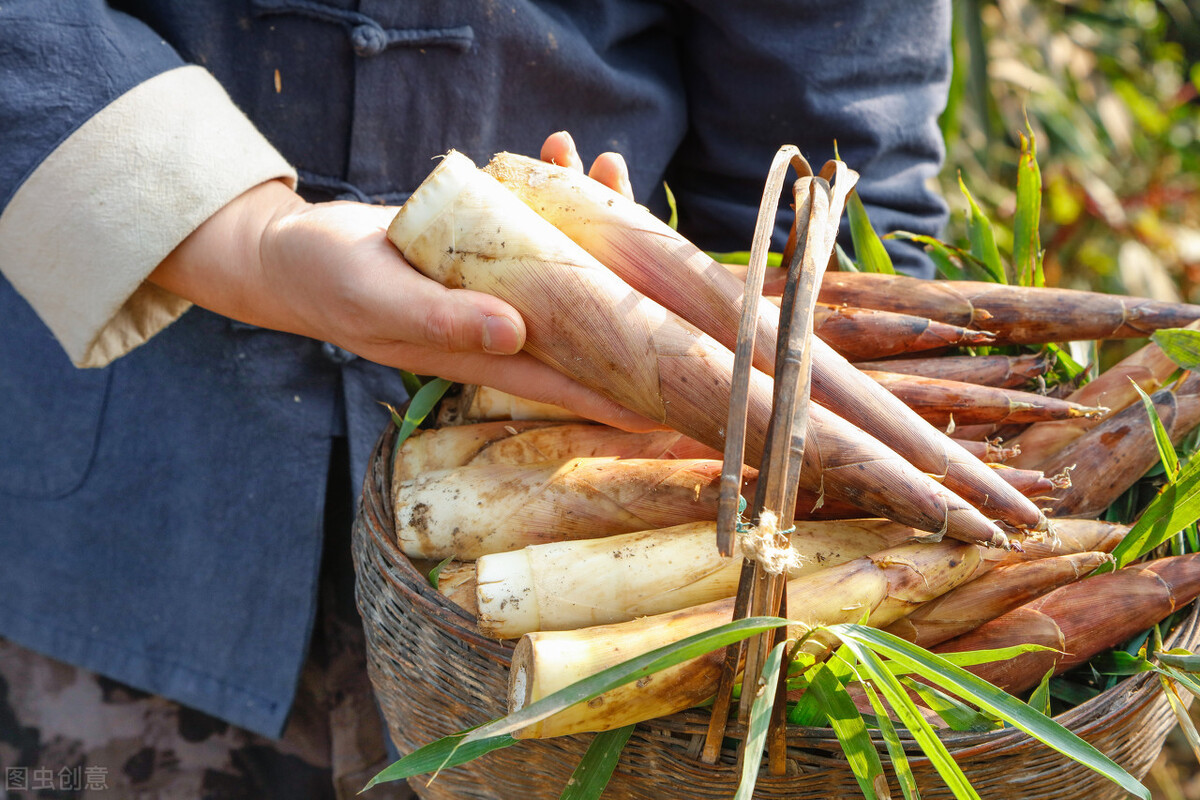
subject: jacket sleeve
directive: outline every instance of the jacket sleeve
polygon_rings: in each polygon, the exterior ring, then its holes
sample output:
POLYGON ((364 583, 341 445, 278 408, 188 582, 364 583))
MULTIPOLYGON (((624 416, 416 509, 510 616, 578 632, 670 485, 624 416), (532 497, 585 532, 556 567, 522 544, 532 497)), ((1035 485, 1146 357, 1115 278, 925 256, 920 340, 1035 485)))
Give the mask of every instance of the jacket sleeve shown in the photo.
POLYGON ((294 171, 234 105, 214 78, 199 66, 188 66, 152 29, 96 0, 48 3, 37 0, 18 0, 0 5, 0 133, 5 156, 0 161, 0 272, 37 312, 77 366, 102 366, 147 340, 187 310, 189 303, 144 281, 157 264, 210 215, 249 188, 276 177, 294 182, 294 171))
MULTIPOLYGON (((949 0, 915 3, 844 0, 762 1, 747 4, 716 0, 693 0, 691 16, 683 33, 683 75, 687 85, 690 132, 682 146, 671 185, 679 199, 681 229, 702 231, 728 229, 735 224, 741 232, 721 249, 744 249, 749 239, 766 170, 778 146, 795 143, 817 171, 834 153, 835 141, 842 160, 862 175, 858 190, 879 233, 900 229, 936 235, 946 221, 946 205, 926 184, 937 174, 945 154, 936 119, 945 105, 951 68, 949 0)), ((900 241, 886 243, 899 270, 932 278, 933 266, 919 249, 900 241)), ((839 241, 850 251, 847 226, 843 224, 839 241)), ((790 224, 781 213, 778 237, 790 224)))

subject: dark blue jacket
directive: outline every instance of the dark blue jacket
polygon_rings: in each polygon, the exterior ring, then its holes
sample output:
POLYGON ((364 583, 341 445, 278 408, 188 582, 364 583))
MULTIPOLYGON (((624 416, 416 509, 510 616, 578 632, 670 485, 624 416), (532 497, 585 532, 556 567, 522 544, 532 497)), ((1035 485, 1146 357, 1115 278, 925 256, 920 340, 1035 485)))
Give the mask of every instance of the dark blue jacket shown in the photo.
MULTIPOLYGON (((27 177, 70 133, 128 89, 183 62, 204 65, 298 171, 305 196, 400 202, 431 169, 431 157, 454 147, 481 161, 500 150, 536 153, 547 133, 571 130, 585 159, 607 149, 626 154, 636 195, 662 212, 664 179, 677 196, 682 231, 710 250, 747 249, 765 170, 779 144, 795 143, 818 168, 837 143, 843 160, 864 174, 859 188, 878 227, 936 233, 945 207, 923 187, 942 157, 936 122, 948 79, 948 4, 805 0, 640 2, 636 0, 396 2, 392 0, 149 0, 123 3, 8 1, 0 9, 0 210, 27 177)), ((58 658, 168 696, 269 736, 281 731, 306 648, 315 602, 326 470, 332 435, 347 434, 357 488, 369 447, 388 419, 376 401, 402 402, 405 394, 396 373, 312 340, 248 327, 195 308, 153 339, 104 369, 76 370, 24 300, 0 278, 0 635, 58 658)), ((894 251, 910 271, 930 270, 918 253, 894 251)))

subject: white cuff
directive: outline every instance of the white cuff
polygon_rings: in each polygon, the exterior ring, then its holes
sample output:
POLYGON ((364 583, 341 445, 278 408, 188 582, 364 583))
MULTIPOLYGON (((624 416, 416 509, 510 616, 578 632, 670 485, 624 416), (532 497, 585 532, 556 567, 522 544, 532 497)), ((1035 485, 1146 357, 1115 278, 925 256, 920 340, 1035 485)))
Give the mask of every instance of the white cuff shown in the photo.
POLYGON ((189 302, 144 280, 175 247, 212 214, 245 191, 270 179, 283 178, 295 187, 295 171, 232 102, 218 82, 202 67, 185 66, 157 75, 123 94, 86 122, 51 153, 24 182, 0 216, 0 270, 49 327, 77 367, 103 366, 148 340, 190 308, 189 302))

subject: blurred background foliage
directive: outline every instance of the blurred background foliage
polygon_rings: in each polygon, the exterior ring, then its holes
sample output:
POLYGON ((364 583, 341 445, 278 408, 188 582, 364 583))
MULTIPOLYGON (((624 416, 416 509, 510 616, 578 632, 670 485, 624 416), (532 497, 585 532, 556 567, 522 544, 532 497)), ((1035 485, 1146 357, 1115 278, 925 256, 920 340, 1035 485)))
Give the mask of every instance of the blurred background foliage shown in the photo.
MULTIPOLYGON (((994 226, 1002 252, 1010 256, 1021 133, 1027 120, 1035 135, 1044 188, 1041 230, 1046 284, 1200 303, 1200 0, 955 0, 955 69, 948 107, 941 121, 948 154, 938 189, 951 204, 952 216, 946 240, 967 246, 966 201, 958 187, 959 175, 994 226)), ((1200 767, 1178 730, 1146 781, 1157 799, 1200 800, 1200 767)), ((1200 722, 1199 702, 1192 707, 1192 717, 1200 722)))
POLYGON ((1017 165, 1026 117, 1035 134, 1044 187, 1041 236, 1048 285, 1200 302, 1200 0, 955 0, 955 73, 942 128, 947 144, 947 162, 940 178, 940 191, 953 207, 948 241, 966 242, 965 201, 957 185, 959 175, 996 227, 996 237, 1006 255, 1011 251, 1017 165))

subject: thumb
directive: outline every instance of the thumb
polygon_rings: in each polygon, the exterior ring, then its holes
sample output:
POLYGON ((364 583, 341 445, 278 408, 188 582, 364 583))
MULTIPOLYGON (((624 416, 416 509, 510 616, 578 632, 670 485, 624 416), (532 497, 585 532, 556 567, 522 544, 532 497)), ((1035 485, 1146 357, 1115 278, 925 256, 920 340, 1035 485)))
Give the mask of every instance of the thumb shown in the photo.
POLYGON ((443 290, 423 302, 415 309, 418 324, 408 341, 451 352, 482 352, 500 355, 510 355, 519 352, 524 345, 526 334, 525 325, 519 313, 504 301, 489 295, 468 290, 443 290))

